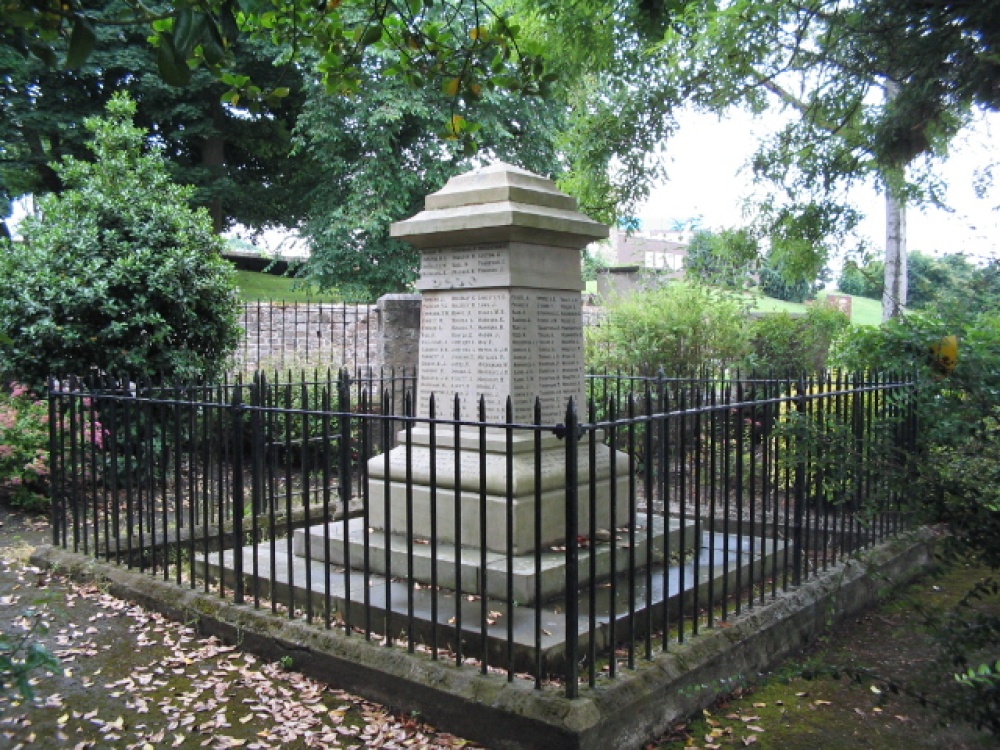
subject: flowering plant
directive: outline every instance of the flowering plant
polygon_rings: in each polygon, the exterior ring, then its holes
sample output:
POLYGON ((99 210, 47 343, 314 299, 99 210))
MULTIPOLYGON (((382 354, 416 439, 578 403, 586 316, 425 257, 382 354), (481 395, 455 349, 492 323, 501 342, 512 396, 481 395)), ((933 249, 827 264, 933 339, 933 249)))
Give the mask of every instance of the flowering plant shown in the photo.
POLYGON ((47 403, 36 398, 26 386, 15 382, 0 391, 0 497, 7 496, 12 504, 35 510, 44 509, 47 505, 49 418, 47 403))

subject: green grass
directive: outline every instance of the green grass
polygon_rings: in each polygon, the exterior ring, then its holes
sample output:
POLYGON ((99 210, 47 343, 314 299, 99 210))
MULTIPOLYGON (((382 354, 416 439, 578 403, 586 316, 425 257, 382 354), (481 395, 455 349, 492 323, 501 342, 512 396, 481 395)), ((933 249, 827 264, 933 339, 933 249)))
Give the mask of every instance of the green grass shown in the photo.
MULTIPOLYGON (((880 301, 861 297, 854 296, 852 306, 852 322, 856 325, 879 325, 882 321, 882 306, 880 301)), ((763 296, 756 298, 755 311, 762 312, 775 312, 804 313, 806 309, 806 304, 787 302, 763 296)), ((825 291, 818 295, 819 299, 823 299, 828 295, 825 291)))
POLYGON ((287 277, 248 271, 236 271, 237 283, 240 289, 241 298, 246 301, 322 302, 340 302, 343 298, 334 290, 319 294, 314 286, 307 285, 301 280, 287 277))

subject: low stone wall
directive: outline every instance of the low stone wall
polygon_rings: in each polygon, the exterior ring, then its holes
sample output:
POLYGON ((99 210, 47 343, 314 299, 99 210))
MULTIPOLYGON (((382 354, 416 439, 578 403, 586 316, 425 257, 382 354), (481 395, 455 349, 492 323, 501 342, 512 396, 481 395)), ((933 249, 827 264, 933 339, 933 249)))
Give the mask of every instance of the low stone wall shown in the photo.
POLYGON ((377 340, 377 307, 370 305, 303 303, 260 303, 245 304, 240 323, 245 332, 244 341, 236 356, 236 369, 248 372, 259 370, 348 367, 352 372, 359 368, 379 368, 377 340))

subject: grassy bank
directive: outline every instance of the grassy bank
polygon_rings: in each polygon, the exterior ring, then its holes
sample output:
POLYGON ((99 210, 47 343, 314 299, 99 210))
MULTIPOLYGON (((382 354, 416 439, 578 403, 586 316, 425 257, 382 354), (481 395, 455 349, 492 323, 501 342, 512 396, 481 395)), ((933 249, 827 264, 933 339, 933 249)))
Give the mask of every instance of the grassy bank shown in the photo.
MULTIPOLYGON (((879 325, 882 321, 882 306, 880 301, 861 297, 852 297, 852 322, 856 325, 879 325)), ((755 300, 755 310, 761 312, 775 312, 804 313, 806 309, 806 304, 787 302, 759 295, 755 300)), ((828 293, 823 291, 818 295, 818 299, 825 299, 828 293)))
POLYGON ((249 271, 236 271, 237 283, 240 289, 241 297, 244 301, 259 301, 314 302, 339 302, 343 300, 336 291, 321 293, 314 287, 298 279, 249 271))

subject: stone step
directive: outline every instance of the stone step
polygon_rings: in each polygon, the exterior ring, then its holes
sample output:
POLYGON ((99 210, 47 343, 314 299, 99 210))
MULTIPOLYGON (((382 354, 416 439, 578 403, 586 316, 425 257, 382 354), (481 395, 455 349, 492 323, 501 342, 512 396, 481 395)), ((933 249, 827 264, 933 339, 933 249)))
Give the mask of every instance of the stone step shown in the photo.
MULTIPOLYGON (((412 578, 425 585, 436 585, 480 596, 485 590, 488 596, 531 604, 538 598, 544 602, 565 592, 566 554, 564 549, 549 548, 538 555, 515 556, 512 560, 513 578, 508 582, 508 556, 464 544, 460 552, 451 544, 440 543, 434 546, 424 539, 410 545, 403 535, 387 535, 383 532, 365 529, 363 519, 355 518, 347 522, 339 521, 295 531, 293 549, 295 555, 354 568, 362 567, 367 544, 369 571, 381 575, 412 578)), ((696 544, 696 523, 690 522, 683 525, 677 520, 654 517, 648 528, 644 516, 636 523, 634 559, 641 565, 663 559, 664 551, 694 550, 696 544)), ((629 558, 630 536, 626 530, 617 530, 612 544, 609 532, 603 532, 608 541, 591 545, 585 541, 579 552, 578 579, 581 586, 592 580, 601 581, 624 569, 629 558)))
MULTIPOLYGON (((248 603, 256 595, 299 610, 302 617, 309 608, 315 621, 322 623, 328 615, 335 623, 349 623, 354 629, 370 629, 381 640, 387 633, 393 638, 410 637, 423 646, 434 644, 453 653, 460 646, 465 657, 486 658, 490 665, 531 672, 540 664, 545 672, 562 669, 568 630, 565 595, 536 607, 515 601, 509 609, 505 599, 489 598, 484 602, 473 594, 429 587, 358 570, 348 573, 341 567, 295 555, 291 539, 277 540, 273 556, 269 544, 209 554, 206 567, 208 575, 221 579, 230 589, 234 583, 235 556, 240 553, 248 603), (253 591, 252 556, 257 555, 257 591, 253 591), (491 614, 485 624, 480 620, 483 610, 491 614)), ((697 557, 681 565, 637 571, 632 592, 625 577, 582 589, 577 596, 578 614, 576 628, 581 650, 592 642, 598 653, 621 641, 623 633, 634 633, 636 637, 674 627, 682 614, 689 618, 696 607, 704 607, 767 577, 778 557, 791 553, 785 542, 704 532, 697 557)))

